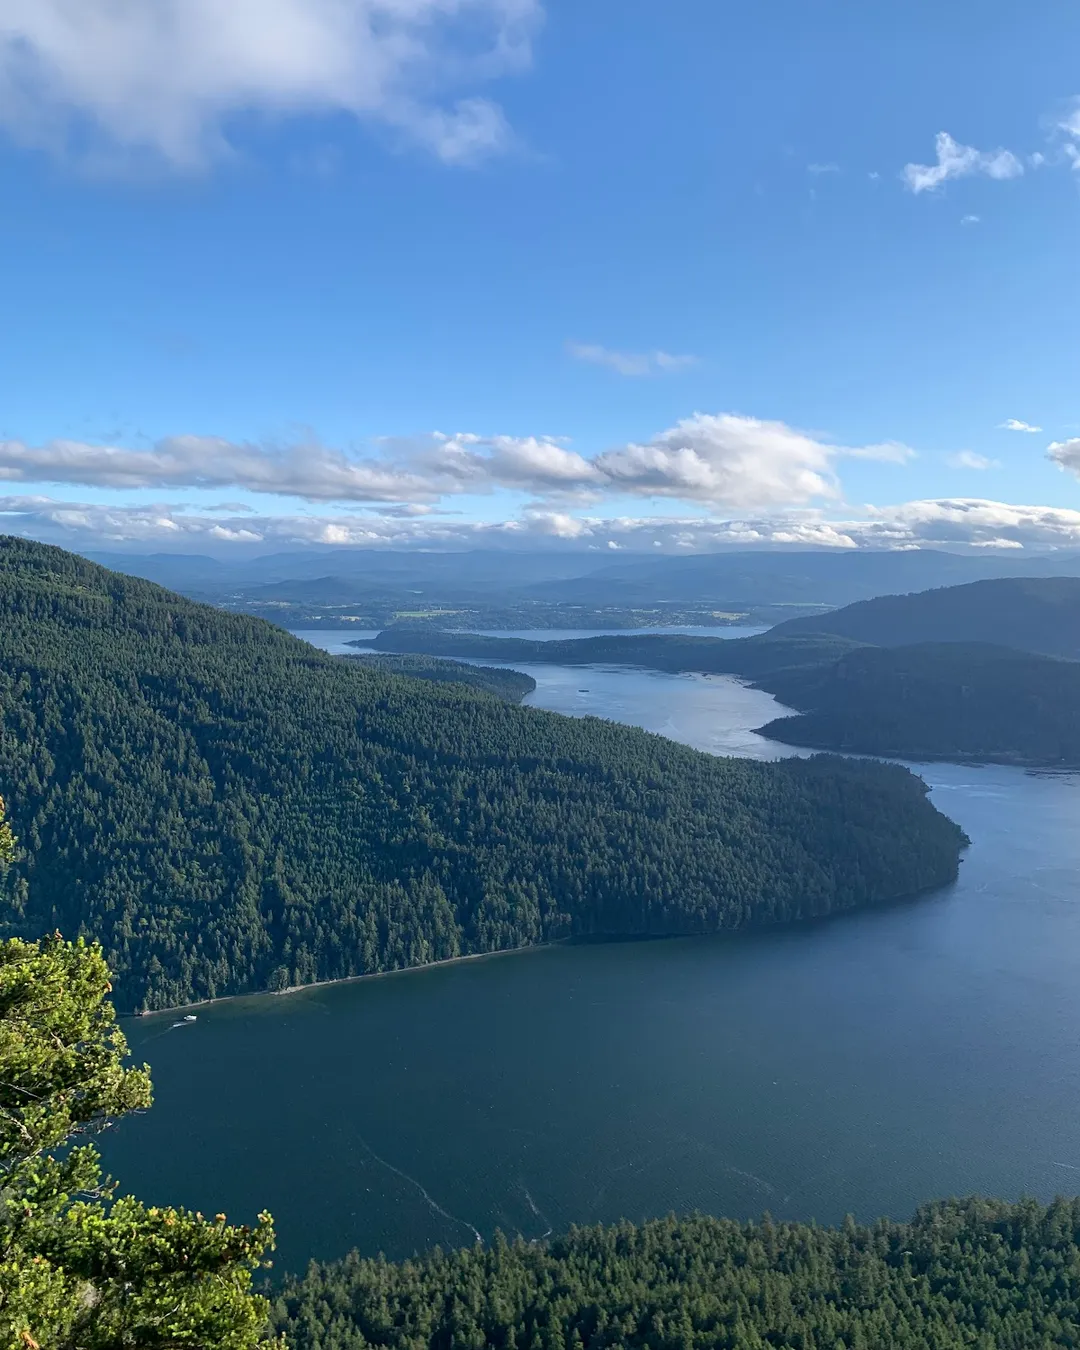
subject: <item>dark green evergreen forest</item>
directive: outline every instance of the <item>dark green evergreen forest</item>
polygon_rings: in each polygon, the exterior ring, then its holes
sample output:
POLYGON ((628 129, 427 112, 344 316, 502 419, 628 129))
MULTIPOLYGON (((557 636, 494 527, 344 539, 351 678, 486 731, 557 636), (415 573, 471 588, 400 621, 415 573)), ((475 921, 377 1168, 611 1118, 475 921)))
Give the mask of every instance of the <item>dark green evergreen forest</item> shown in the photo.
POLYGON ((395 968, 566 937, 712 932, 799 919, 908 897, 955 878, 964 836, 928 802, 923 783, 899 767, 826 758, 770 764, 714 758, 636 730, 593 719, 578 720, 518 707, 457 683, 438 685, 328 656, 260 620, 218 611, 44 545, 0 538, 0 788, 22 847, 2 925, 13 936, 59 931, 99 939, 117 976, 117 1004, 128 1011, 395 968))
POLYGON ((532 677, 515 670, 482 666, 417 654, 373 653, 364 655, 350 656, 343 659, 369 663, 379 670, 434 682, 463 684, 515 703, 521 702, 524 697, 535 690, 536 682, 532 677))
POLYGON ((1046 767, 1080 766, 1080 663, 982 643, 927 643, 895 648, 862 647, 823 667, 777 672, 765 682, 783 704, 807 710, 802 715, 778 719, 761 728, 762 734, 795 745, 915 759, 990 760, 1046 767))
POLYGON ((434 1350, 599 1350, 620 1347, 661 1350, 1043 1350, 1080 1344, 1080 1200, 1015 1204, 975 1199, 928 1205, 909 1223, 846 1224, 837 1229, 768 1221, 754 1224, 704 1217, 577 1229, 545 1245, 503 1242, 394 1264, 352 1256, 337 1264, 313 1265, 304 1278, 287 1282, 275 1305, 275 1320, 293 1350, 412 1350, 424 1346, 434 1350))

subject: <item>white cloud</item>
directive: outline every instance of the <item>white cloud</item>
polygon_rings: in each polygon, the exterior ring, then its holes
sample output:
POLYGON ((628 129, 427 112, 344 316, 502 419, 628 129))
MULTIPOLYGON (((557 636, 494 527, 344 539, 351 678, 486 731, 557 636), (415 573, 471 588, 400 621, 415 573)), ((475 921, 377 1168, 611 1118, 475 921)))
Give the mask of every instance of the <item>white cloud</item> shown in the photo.
POLYGON ((1046 506, 1011 504, 976 498, 952 498, 910 502, 899 506, 867 509, 872 531, 863 538, 890 539, 931 547, 963 545, 977 547, 1005 546, 1010 547, 1055 548, 1080 546, 1080 511, 1046 506))
POLYGON ((1062 442, 1052 442, 1048 448, 1048 457, 1062 469, 1070 472, 1080 479, 1080 438, 1072 438, 1062 442))
POLYGON ((532 38, 542 18, 541 0, 0 0, 0 126, 22 143, 64 152, 89 144, 91 160, 146 155, 177 169, 194 170, 229 150, 229 120, 246 112, 276 117, 341 112, 382 125, 426 147, 448 164, 467 164, 507 146, 511 134, 500 108, 468 87, 529 66, 532 38))
POLYGON ((1004 429, 1017 432, 1021 432, 1035 434, 1043 431, 1040 426, 1033 425, 1021 420, 1013 418, 1009 418, 998 425, 998 429, 1004 429))
POLYGON ((229 488, 320 502, 379 503, 413 509, 461 494, 508 489, 579 504, 612 493, 691 500, 726 509, 745 510, 839 498, 836 464, 848 457, 902 465, 915 453, 897 442, 846 448, 782 423, 729 414, 695 414, 647 441, 621 444, 589 459, 553 437, 482 436, 472 433, 384 439, 367 455, 350 454, 312 442, 281 446, 234 442, 222 438, 186 435, 164 438, 145 450, 60 439, 35 447, 16 441, 0 442, 0 481, 30 484, 60 483, 126 491, 180 487, 211 490, 229 488))
POLYGON ((836 446, 782 423, 729 414, 695 414, 645 443, 633 443, 602 453, 593 462, 614 490, 713 503, 730 508, 749 509, 782 504, 803 504, 816 499, 840 496, 834 463, 845 456, 901 463, 913 453, 895 444, 851 448, 836 446))
POLYGON ((975 225, 981 222, 981 217, 975 214, 969 214, 962 216, 960 222, 962 226, 970 226, 975 225))
POLYGON ((1011 151, 1001 148, 987 152, 959 144, 945 131, 938 133, 935 141, 937 160, 935 165, 907 164, 904 169, 903 176, 908 187, 915 194, 936 189, 950 179, 975 175, 982 175, 998 180, 1010 179, 1023 175, 1023 164, 1011 151))
POLYGON ((698 365, 698 358, 690 355, 674 355, 661 350, 644 353, 627 352, 606 348, 601 345, 567 342, 567 352, 576 359, 588 363, 605 367, 621 375, 631 377, 645 377, 658 374, 674 373, 698 365))
POLYGON ((952 468, 982 471, 1000 467, 999 461, 987 457, 979 453, 968 450, 946 455, 946 463, 952 468))
POLYGON ((398 503, 412 507, 466 491, 488 491, 499 485, 542 493, 601 486, 604 477, 593 463, 551 439, 432 434, 426 437, 384 440, 374 456, 354 456, 313 443, 279 447, 229 441, 223 438, 184 435, 164 438, 147 451, 59 439, 36 448, 17 441, 0 442, 0 482, 59 483, 125 490, 167 487, 232 488, 317 501, 398 503))
POLYGON ((807 165, 807 172, 813 175, 818 175, 839 174, 841 171, 840 166, 834 162, 812 162, 807 165))
POLYGON ((1056 130, 1071 137, 1080 138, 1080 97, 1069 100, 1065 110, 1059 117, 1056 123, 1056 130))
POLYGON ((423 477, 389 462, 349 460, 343 453, 313 444, 280 449, 210 437, 183 435, 161 439, 149 450, 137 450, 58 439, 36 448, 17 441, 0 442, 0 480, 15 482, 51 482, 120 489, 142 489, 161 486, 211 488, 234 486, 253 491, 327 500, 392 501, 438 496, 436 489, 423 477))

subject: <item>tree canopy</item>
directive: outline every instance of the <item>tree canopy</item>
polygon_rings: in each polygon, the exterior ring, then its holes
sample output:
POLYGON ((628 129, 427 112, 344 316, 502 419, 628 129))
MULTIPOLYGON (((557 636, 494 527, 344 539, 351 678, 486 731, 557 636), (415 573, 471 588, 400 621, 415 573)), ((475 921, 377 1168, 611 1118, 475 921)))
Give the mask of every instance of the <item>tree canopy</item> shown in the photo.
POLYGON ((974 1199, 928 1205, 907 1224, 888 1220, 830 1228, 769 1220, 748 1224, 701 1216, 575 1229, 545 1245, 506 1241, 394 1264, 356 1256, 328 1265, 313 1264, 304 1278, 288 1281, 275 1303, 275 1318, 294 1350, 462 1350, 770 1350, 1047 1350, 1077 1346, 1080 1319, 1080 1200, 1059 1200, 1048 1206, 974 1199))
POLYGON ((262 621, 221 612, 43 545, 0 538, 0 786, 27 851, 13 862, 9 899, 0 912, 7 934, 26 938, 55 929, 101 941, 125 1010, 165 1007, 232 993, 273 989, 570 937, 731 931, 893 901, 949 882, 956 876, 963 833, 929 804, 924 783, 897 767, 827 758, 771 764, 715 758, 632 728, 523 708, 456 683, 435 684, 329 656, 262 621))
POLYGON ((1080 663, 988 644, 940 642, 888 648, 859 647, 829 666, 776 673, 767 683, 783 704, 805 710, 802 715, 778 719, 759 729, 764 735, 795 745, 904 758, 991 761, 1057 768, 1080 766, 1080 663))
MULTIPOLYGON (((177 1208, 154 1208, 123 1195, 103 1176, 94 1144, 78 1141, 124 1114, 150 1106, 151 1087, 147 1069, 125 1065, 127 1046, 108 1001, 110 974, 99 947, 54 935, 33 943, 15 938, 0 943, 0 1346, 5 1350, 177 1350, 183 1347, 246 1350, 268 1343, 267 1303, 252 1293, 252 1279, 273 1239, 269 1216, 261 1216, 255 1228, 229 1226, 222 1214, 211 1220, 177 1208)), ((11 852, 10 830, 0 826, 0 855, 11 852)))

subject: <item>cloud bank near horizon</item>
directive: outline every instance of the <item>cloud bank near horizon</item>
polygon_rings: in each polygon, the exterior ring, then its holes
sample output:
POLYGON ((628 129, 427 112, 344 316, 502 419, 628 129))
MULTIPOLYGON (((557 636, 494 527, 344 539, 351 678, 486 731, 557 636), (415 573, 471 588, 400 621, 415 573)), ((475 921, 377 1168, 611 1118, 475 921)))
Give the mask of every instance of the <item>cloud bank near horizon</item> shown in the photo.
POLYGON ((118 547, 136 551, 217 552, 244 547, 260 551, 267 548, 523 549, 566 548, 678 553, 760 548, 901 549, 1080 549, 1080 510, 1004 503, 980 498, 941 498, 864 509, 833 520, 815 509, 726 519, 698 516, 599 517, 536 508, 505 521, 468 521, 412 512, 326 515, 252 515, 229 504, 202 510, 183 503, 109 504, 62 501, 48 496, 0 497, 0 530, 82 551, 118 547))

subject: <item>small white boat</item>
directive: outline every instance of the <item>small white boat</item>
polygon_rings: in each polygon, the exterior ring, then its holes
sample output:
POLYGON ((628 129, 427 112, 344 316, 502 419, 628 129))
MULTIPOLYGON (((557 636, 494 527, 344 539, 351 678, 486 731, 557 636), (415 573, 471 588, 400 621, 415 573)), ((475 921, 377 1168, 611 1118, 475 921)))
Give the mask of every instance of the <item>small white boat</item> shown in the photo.
POLYGON ((189 1014, 183 1018, 183 1022, 188 1023, 193 1023, 197 1021, 197 1016, 193 1014, 189 1014))

